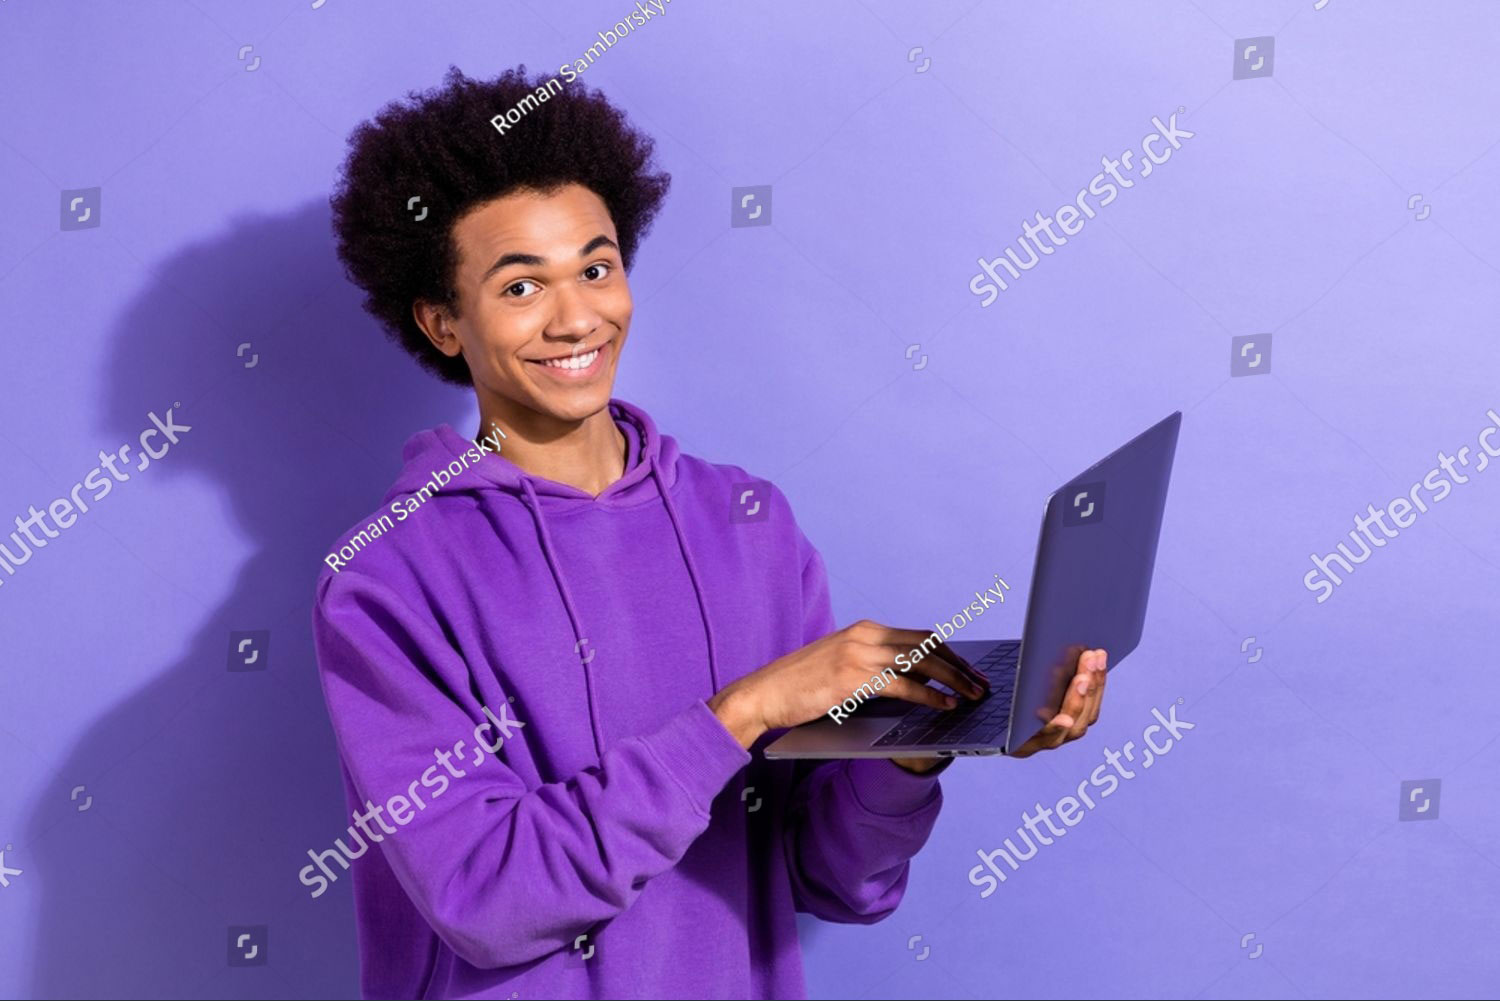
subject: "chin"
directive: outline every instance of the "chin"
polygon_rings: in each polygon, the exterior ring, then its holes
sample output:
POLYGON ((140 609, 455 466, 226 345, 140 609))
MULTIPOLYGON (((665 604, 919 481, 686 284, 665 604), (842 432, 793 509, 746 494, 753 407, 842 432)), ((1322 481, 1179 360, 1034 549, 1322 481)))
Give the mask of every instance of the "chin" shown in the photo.
POLYGON ((594 391, 571 398, 563 399, 554 398, 542 401, 543 405, 540 409, 557 420, 578 423, 592 417, 607 408, 610 398, 610 391, 606 390, 602 393, 594 391))

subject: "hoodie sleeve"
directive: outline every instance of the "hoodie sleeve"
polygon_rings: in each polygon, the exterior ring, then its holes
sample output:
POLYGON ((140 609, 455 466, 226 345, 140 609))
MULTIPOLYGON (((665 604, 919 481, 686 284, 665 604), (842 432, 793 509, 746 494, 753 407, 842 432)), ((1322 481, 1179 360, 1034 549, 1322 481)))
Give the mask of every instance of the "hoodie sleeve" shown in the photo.
POLYGON ((386 836, 379 848, 410 899, 440 938, 471 966, 492 968, 523 963, 570 946, 577 934, 629 907, 648 880, 672 868, 709 824, 711 801, 750 758, 701 700, 653 733, 621 741, 604 753, 602 761, 563 780, 530 788, 506 762, 525 752, 526 726, 545 725, 480 703, 463 660, 429 619, 412 611, 390 588, 370 578, 347 571, 322 581, 313 618, 321 681, 342 761, 360 801, 368 805, 403 799, 404 828, 386 836), (496 754, 485 754, 477 745, 504 738, 496 754), (487 707, 502 723, 497 727, 484 715, 487 707), (448 763, 437 756, 457 746, 448 763))
MULTIPOLYGON (((797 909, 833 922, 872 923, 892 914, 904 894, 910 858, 924 845, 940 811, 942 796, 936 775, 952 761, 920 776, 885 759, 852 759, 833 762, 798 761, 785 834, 797 909)), ((826 569, 817 551, 803 539, 807 555, 803 570, 804 644, 834 631, 826 569)))

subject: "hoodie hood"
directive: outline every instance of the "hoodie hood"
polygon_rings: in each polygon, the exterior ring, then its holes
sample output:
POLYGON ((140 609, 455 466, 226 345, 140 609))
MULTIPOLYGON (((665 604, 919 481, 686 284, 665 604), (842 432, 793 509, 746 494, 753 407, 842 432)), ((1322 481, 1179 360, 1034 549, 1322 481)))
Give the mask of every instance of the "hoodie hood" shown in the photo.
MULTIPOLYGON (((452 477, 433 491, 449 494, 473 494, 495 490, 521 497, 530 492, 546 501, 548 508, 582 504, 627 506, 656 500, 676 484, 680 451, 674 438, 661 435, 648 413, 622 400, 612 399, 607 408, 627 439, 627 467, 624 475, 596 497, 575 487, 529 474, 504 456, 504 438, 499 438, 499 452, 486 452, 475 462, 476 441, 463 437, 448 423, 413 435, 403 448, 403 470, 384 498, 385 502, 414 493, 431 483, 439 470, 447 470, 452 477), (452 476, 451 464, 457 462, 462 472, 452 476)), ((498 437, 494 428, 486 428, 492 446, 498 437)))
MULTIPOLYGON (((499 454, 481 451, 476 441, 463 438, 448 423, 412 436, 403 450, 404 469, 385 498, 386 502, 422 491, 450 495, 500 493, 511 495, 531 513, 541 549, 572 628, 575 651, 588 645, 588 633, 548 523, 548 516, 592 505, 597 510, 620 510, 657 502, 665 507, 689 579, 706 640, 709 692, 717 692, 721 687, 711 623, 701 575, 683 529, 683 522, 672 499, 680 453, 674 439, 660 434, 648 414, 624 401, 611 399, 608 411, 627 438, 626 473, 596 497, 574 487, 528 473, 503 456, 503 437, 499 454)), ((604 746, 593 676, 584 663, 582 670, 595 754, 602 760, 604 746)))

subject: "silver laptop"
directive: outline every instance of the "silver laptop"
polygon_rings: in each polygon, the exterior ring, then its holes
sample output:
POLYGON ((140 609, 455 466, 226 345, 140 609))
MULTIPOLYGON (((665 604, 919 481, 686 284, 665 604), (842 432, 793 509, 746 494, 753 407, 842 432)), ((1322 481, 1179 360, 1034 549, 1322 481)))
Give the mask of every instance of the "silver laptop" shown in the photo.
POLYGON ((943 710, 888 698, 870 699, 840 722, 826 717, 789 730, 764 749, 768 759, 931 757, 1003 754, 1026 743, 1058 712, 1082 650, 1105 648, 1112 672, 1138 644, 1142 632, 1162 520, 1181 419, 1178 410, 1050 494, 1045 507, 1022 640, 954 640, 938 648, 989 680, 989 694, 976 702, 961 697, 958 709, 943 710))

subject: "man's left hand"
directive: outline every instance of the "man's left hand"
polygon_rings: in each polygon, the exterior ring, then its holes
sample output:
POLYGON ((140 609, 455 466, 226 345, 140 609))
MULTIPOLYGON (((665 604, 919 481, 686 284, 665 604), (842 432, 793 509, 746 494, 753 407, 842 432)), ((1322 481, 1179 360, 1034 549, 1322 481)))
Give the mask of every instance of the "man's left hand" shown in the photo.
POLYGON ((1037 734, 1008 756, 1016 758, 1026 757, 1040 750, 1055 749, 1063 744, 1080 738, 1099 717, 1107 675, 1107 653, 1104 649, 1085 650, 1079 657, 1074 677, 1070 682, 1059 713, 1037 734))
MULTIPOLYGON (((1052 749, 1082 737, 1099 717, 1107 676, 1107 652, 1101 648, 1082 652, 1060 710, 1043 730, 1008 756, 1016 758, 1028 757, 1040 750, 1052 749)), ((893 763, 914 774, 922 774, 940 765, 945 758, 891 758, 893 763)))

